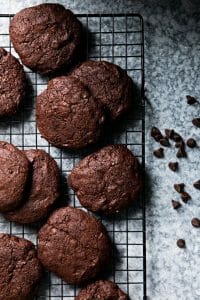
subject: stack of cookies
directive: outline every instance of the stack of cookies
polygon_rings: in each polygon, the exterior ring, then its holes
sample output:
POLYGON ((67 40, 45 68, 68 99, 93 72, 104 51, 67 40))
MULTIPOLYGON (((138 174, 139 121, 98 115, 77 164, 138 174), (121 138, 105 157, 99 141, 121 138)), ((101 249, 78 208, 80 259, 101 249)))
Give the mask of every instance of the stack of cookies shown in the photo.
MULTIPOLYGON (((38 149, 23 151, 6 142, 0 142, 0 211, 8 220, 23 224, 31 224, 42 220, 44 224, 38 232, 38 255, 32 243, 24 239, 6 234, 0 234, 0 256, 2 275, 0 282, 0 300, 8 298, 14 300, 32 299, 36 292, 38 284, 43 274, 43 267, 55 273, 67 283, 85 285, 76 299, 81 300, 109 299, 125 300, 129 297, 113 282, 99 279, 111 260, 112 248, 106 229, 100 221, 82 210, 71 207, 64 207, 54 210, 59 204, 61 194, 60 171, 54 159, 45 151, 38 149)), ((15 15, 10 24, 10 35, 13 45, 23 64, 31 69, 44 75, 50 74, 54 78, 49 81, 46 89, 37 97, 36 108, 36 122, 41 135, 51 144, 60 148, 80 149, 98 141, 104 132, 106 122, 115 122, 128 110, 134 99, 133 82, 126 72, 117 65, 104 61, 90 61, 78 62, 82 47, 82 25, 71 11, 58 4, 42 4, 21 11, 15 15)), ((92 212, 109 215, 118 213, 139 199, 142 188, 142 177, 141 168, 137 159, 125 145, 109 145, 82 159, 72 171, 68 178, 68 184, 74 191, 83 207, 92 212)), ((0 88, 0 116, 8 116, 17 112, 25 99, 26 77, 20 62, 1 47, 0 56, 1 83, 0 88)))

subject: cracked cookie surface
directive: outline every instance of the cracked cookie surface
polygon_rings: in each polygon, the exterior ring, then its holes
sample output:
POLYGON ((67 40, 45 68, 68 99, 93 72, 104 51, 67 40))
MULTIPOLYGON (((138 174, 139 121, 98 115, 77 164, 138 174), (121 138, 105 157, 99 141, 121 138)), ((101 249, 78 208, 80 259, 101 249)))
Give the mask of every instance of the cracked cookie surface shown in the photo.
POLYGON ((122 115, 130 106, 133 101, 133 83, 131 78, 127 75, 126 71, 117 65, 106 61, 95 61, 90 60, 83 62, 80 66, 73 70, 71 74, 76 77, 84 83, 88 87, 92 94, 106 109, 109 113, 112 119, 115 119, 122 115))
POLYGON ((113 282, 106 280, 99 280, 97 281, 92 283, 88 285, 80 291, 79 295, 76 298, 76 300, 128 300, 128 296, 113 282))
POLYGON ((130 205, 135 201, 138 200, 142 187, 142 178, 140 165, 137 159, 125 145, 109 145, 90 155, 81 160, 78 164, 72 171, 68 178, 68 182, 69 184, 75 192, 81 204, 89 210, 96 212, 109 214, 114 213, 130 205))
POLYGON ((24 72, 23 67, 17 59, 11 54, 4 49, 0 47, 0 116, 9 116, 15 114, 18 110, 24 98, 25 94, 25 89, 26 81, 24 72))
POLYGON ((41 4, 33 7, 26 8, 17 13, 13 18, 10 25, 10 37, 16 51, 19 55, 24 65, 36 71, 43 73, 48 73, 59 69, 68 64, 73 60, 79 46, 81 38, 81 24, 72 12, 66 9, 61 4, 41 4))
POLYGON ((29 162, 23 152, 18 149, 13 145, 6 142, 0 141, 0 211, 5 212, 14 209, 22 203, 23 197, 26 184, 29 173, 29 162))
POLYGON ((24 224, 36 222, 46 217, 55 202, 58 198, 60 194, 60 172, 55 160, 47 153, 42 150, 38 149, 36 150, 29 150, 23 151, 30 163, 31 167, 30 178, 28 182, 28 187, 26 195, 24 197, 24 203, 18 208, 5 214, 5 216, 8 220, 24 224))
POLYGON ((65 281, 70 284, 79 284, 87 282, 98 275, 100 271, 108 266, 111 252, 111 244, 104 227, 101 222, 80 209, 69 207, 59 209, 52 214, 45 225, 41 228, 38 234, 38 256, 44 266, 49 270, 55 273, 65 281))
POLYGON ((28 300, 32 299, 35 293, 38 284, 43 274, 43 270, 41 265, 36 255, 35 247, 30 241, 20 238, 6 234, 0 234, 0 295, 0 300, 28 300))
POLYGON ((81 148, 93 143, 98 140, 102 132, 105 118, 103 110, 96 100, 82 83, 77 79, 71 76, 63 76, 52 79, 48 84, 47 89, 40 94, 37 98, 36 115, 37 125, 42 136, 55 146, 62 148, 81 148))

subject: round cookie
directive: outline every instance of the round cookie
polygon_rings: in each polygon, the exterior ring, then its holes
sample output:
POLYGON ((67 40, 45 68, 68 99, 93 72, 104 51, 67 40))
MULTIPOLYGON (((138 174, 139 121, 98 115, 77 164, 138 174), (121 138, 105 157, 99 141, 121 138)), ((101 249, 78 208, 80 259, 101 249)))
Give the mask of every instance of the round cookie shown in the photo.
POLYGON ((55 202, 58 198, 60 194, 60 173, 57 165, 55 161, 49 154, 42 150, 31 150, 23 151, 30 163, 32 172, 30 182, 30 187, 27 194, 24 198, 25 200, 22 205, 14 210, 9 212, 4 215, 8 220, 23 224, 36 222, 46 217, 55 202))
POLYGON ((33 299, 35 293, 39 282, 43 274, 43 270, 41 265, 37 257, 34 245, 29 241, 25 239, 10 235, 6 234, 0 234, 0 274, 1 272, 0 281, 0 300, 28 300, 33 299))
POLYGON ((32 69, 45 74, 59 69, 68 64, 73 60, 81 41, 81 24, 72 12, 66 9, 61 4, 42 4, 32 7, 26 8, 17 13, 12 20, 10 26, 10 34, 11 40, 16 51, 20 57, 24 65, 32 69))
POLYGON ((105 118, 103 110, 84 85, 77 79, 71 76, 62 76, 50 80, 46 90, 39 95, 37 99, 36 114, 37 125, 42 136, 55 146, 63 148, 81 148, 97 141, 101 134, 105 118))
POLYGON ((121 209, 127 207, 137 200, 141 191, 142 185, 142 179, 140 167, 137 159, 125 145, 109 145, 90 155, 81 160, 77 166, 72 171, 68 178, 68 182, 69 184, 75 192, 81 204, 89 210, 96 212, 109 214, 117 212, 121 209))
POLYGON ((69 207, 65 207, 57 210, 50 216, 47 223, 40 230, 38 234, 38 256, 43 265, 49 270, 55 273, 65 281, 70 284, 82 284, 92 279, 109 264, 111 251, 111 245, 104 227, 101 222, 80 209, 69 207))
POLYGON ((5 212, 14 209, 21 204, 29 172, 29 164, 28 160, 21 150, 18 149, 13 145, 6 142, 0 141, 0 212, 5 212))
POLYGON ((94 61, 90 60, 84 62, 72 72, 72 75, 80 79, 90 90, 92 94, 109 112, 112 119, 115 119, 123 114, 129 107, 134 99, 133 98, 133 83, 131 79, 127 74, 125 70, 122 69, 118 66, 112 63, 104 61, 94 61))
POLYGON ((88 285, 80 291, 79 295, 76 298, 76 300, 128 300, 128 296, 113 282, 106 280, 99 280, 95 282, 88 285))
POLYGON ((25 74, 22 66, 16 58, 11 54, 4 49, 0 48, 0 103, 0 116, 9 116, 15 114, 18 110, 18 109, 22 102, 25 95, 25 74))

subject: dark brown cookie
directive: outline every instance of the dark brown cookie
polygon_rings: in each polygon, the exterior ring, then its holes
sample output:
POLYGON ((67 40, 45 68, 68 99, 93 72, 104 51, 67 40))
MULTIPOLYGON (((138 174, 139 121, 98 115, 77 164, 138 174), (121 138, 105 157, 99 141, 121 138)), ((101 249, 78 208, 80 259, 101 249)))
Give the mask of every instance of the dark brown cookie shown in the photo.
POLYGON ((128 296, 113 282, 106 280, 99 280, 95 282, 88 285, 80 291, 79 295, 76 298, 76 300, 128 300, 128 296))
POLYGON ((125 70, 114 64, 104 61, 93 61, 89 60, 84 62, 77 68, 72 72, 72 75, 80 79, 84 84, 88 86, 93 95, 109 112, 112 118, 115 119, 126 111, 130 105, 133 100, 133 83, 131 79, 127 74, 125 70))
POLYGON ((125 145, 109 145, 94 153, 86 157, 82 160, 79 163, 72 171, 68 178, 69 184, 75 192, 82 205, 93 212, 114 213, 121 209, 126 207, 138 199, 140 193, 142 188, 142 179, 140 167, 137 159, 125 145))
POLYGON ((55 161, 49 154, 42 150, 28 150, 23 152, 28 159, 31 165, 31 169, 32 173, 30 177, 30 186, 27 192, 27 195, 25 195, 23 205, 10 212, 6 213, 5 216, 8 220, 24 224, 36 222, 46 217, 55 201, 58 199, 60 192, 60 173, 57 165, 55 161))
POLYGON ((18 110, 19 107, 23 100, 25 93, 25 74, 22 66, 16 58, 4 49, 0 47, 0 116, 7 116, 15 114, 18 110))
POLYGON ((25 239, 10 235, 6 234, 0 234, 0 274, 1 272, 0 281, 0 300, 29 300, 33 298, 37 288, 37 286, 43 274, 43 270, 41 265, 37 257, 34 245, 29 241, 25 239))
POLYGON ((24 154, 13 145, 6 142, 0 141, 0 211, 5 212, 14 209, 21 204, 28 176, 29 170, 29 164, 28 160, 24 154))
POLYGON ((59 69, 68 64, 73 60, 79 46, 81 38, 81 24, 71 11, 66 9, 61 4, 42 4, 32 7, 26 8, 17 13, 12 20, 10 26, 10 34, 11 40, 16 51, 25 65, 32 69, 42 73, 47 73, 59 69))
POLYGON ((105 118, 103 110, 83 84, 77 79, 71 76, 60 76, 49 81, 47 89, 38 96, 36 109, 37 125, 42 136, 48 140, 52 144, 58 147, 69 148, 81 148, 97 141, 101 133, 105 118))
POLYGON ((66 282, 72 284, 79 284, 84 283, 97 276, 97 274, 109 264, 111 251, 111 245, 103 225, 96 219, 85 212, 76 208, 68 207, 57 209, 50 217, 47 223, 40 230, 38 234, 38 256, 44 266, 49 270, 55 273, 66 282))

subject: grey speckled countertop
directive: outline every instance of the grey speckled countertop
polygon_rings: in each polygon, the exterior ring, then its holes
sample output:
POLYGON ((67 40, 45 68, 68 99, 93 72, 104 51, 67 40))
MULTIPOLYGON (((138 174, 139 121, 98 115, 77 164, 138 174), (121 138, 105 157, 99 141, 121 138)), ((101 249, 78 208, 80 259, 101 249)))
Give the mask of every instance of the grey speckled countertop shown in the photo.
POLYGON ((146 124, 146 167, 150 180, 151 190, 147 196, 147 291, 148 299, 157 300, 200 300, 200 278, 199 274, 200 258, 200 231, 191 226, 191 217, 200 217, 200 193, 192 188, 192 184, 196 179, 200 179, 200 130, 193 127, 191 123, 192 118, 200 115, 200 106, 189 107, 184 99, 186 94, 195 95, 200 101, 200 4, 198 0, 166 1, 129 1, 121 0, 105 1, 73 0, 45 1, 29 0, 25 1, 15 0, 1 0, 1 13, 14 13, 24 7, 44 2, 59 2, 70 8, 76 13, 99 12, 130 12, 139 13, 144 17, 145 31, 145 86, 147 101, 146 124), (171 172, 167 167, 169 160, 175 159, 175 150, 167 149, 165 158, 159 161, 152 156, 152 151, 157 145, 150 139, 149 134, 151 126, 155 125, 162 129, 173 127, 185 137, 193 136, 197 139, 199 148, 188 151, 188 159, 180 159, 180 170, 176 173, 171 172), (192 194, 192 201, 181 208, 178 212, 173 210, 171 206, 171 198, 178 198, 173 188, 174 182, 185 182, 187 191, 192 194), (177 237, 186 239, 187 246, 185 250, 179 249, 176 245, 177 237))

